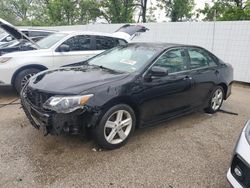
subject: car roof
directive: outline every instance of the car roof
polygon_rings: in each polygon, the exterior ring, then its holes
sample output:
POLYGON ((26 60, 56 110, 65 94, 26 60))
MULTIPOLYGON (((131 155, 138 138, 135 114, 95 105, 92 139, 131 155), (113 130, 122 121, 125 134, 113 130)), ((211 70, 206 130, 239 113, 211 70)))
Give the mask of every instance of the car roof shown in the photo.
POLYGON ((99 32, 87 31, 60 31, 57 33, 62 33, 74 35, 94 35, 103 36, 117 38, 121 38, 116 36, 112 33, 99 32))
POLYGON ((132 42, 134 43, 130 43, 126 45, 135 45, 153 48, 156 48, 160 50, 164 50, 169 48, 182 47, 189 47, 202 48, 202 47, 194 45, 179 44, 177 43, 167 43, 161 42, 157 43, 153 42, 132 42))
POLYGON ((59 32, 56 30, 50 30, 44 29, 30 28, 20 28, 20 31, 32 31, 45 32, 59 32))

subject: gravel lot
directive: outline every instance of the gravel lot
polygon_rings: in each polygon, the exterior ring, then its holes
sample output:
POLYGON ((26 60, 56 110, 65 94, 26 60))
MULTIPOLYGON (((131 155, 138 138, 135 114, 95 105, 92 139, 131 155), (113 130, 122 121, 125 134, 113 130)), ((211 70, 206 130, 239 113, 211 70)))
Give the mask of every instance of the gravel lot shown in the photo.
POLYGON ((250 118, 250 86, 234 85, 232 94, 229 100, 224 103, 223 109, 240 114, 237 116, 219 112, 213 115, 198 112, 176 119, 155 127, 137 130, 134 135, 125 146, 117 150, 111 151, 92 151, 95 146, 91 139, 69 136, 60 137, 50 136, 44 137, 40 131, 38 131, 31 126, 21 109, 19 104, 9 105, 1 108, 1 104, 10 102, 17 97, 13 91, 9 88, 0 88, 0 187, 151 187, 165 187, 169 188, 182 187, 216 187, 221 188, 226 187, 230 187, 226 179, 226 173, 229 166, 233 149, 240 132, 248 118, 250 118))

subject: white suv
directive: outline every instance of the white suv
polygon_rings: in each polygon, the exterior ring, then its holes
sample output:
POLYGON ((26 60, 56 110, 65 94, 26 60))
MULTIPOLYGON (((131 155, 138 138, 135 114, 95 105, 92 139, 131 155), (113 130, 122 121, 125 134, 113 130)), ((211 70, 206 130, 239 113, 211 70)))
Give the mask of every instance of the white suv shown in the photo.
POLYGON ((35 50, 10 53, 0 56, 0 85, 11 85, 19 92, 31 76, 43 70, 56 68, 67 65, 76 63, 82 61, 113 47, 127 43, 139 32, 144 32, 149 29, 142 26, 138 26, 126 25, 122 27, 116 32, 112 34, 92 32, 57 32, 35 43, 23 33, 13 26, 0 18, 0 27, 17 39, 20 40, 28 40, 33 46, 35 50))

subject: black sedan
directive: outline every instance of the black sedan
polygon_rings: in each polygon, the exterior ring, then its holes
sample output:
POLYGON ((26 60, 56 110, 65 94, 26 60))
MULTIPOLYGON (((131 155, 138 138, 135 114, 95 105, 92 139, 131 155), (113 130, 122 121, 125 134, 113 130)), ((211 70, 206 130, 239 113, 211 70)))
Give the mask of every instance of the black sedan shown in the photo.
POLYGON ((100 146, 109 149, 113 149, 121 146, 126 143, 136 127, 143 127, 152 125, 191 112, 197 108, 201 108, 210 113, 214 113, 220 109, 222 102, 228 98, 231 93, 231 87, 233 79, 233 68, 219 59, 214 55, 201 47, 175 44, 153 43, 133 43, 117 47, 98 55, 91 59, 68 67, 54 70, 44 71, 33 77, 30 80, 22 90, 21 97, 23 108, 27 116, 35 128, 43 130, 45 135, 50 134, 57 135, 66 133, 71 134, 79 134, 83 132, 87 129, 94 133, 95 139, 100 146))

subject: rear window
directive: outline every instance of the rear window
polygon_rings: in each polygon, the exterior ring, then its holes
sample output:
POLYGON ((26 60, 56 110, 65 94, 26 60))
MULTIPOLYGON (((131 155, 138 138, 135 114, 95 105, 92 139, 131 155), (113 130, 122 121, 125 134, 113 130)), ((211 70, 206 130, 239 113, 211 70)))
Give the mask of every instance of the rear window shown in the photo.
POLYGON ((122 39, 121 39, 115 39, 118 40, 119 45, 124 45, 128 43, 124 40, 122 39))
POLYGON ((109 37, 101 36, 95 36, 96 50, 105 50, 113 48, 119 45, 123 45, 127 43, 125 40, 109 37))
POLYGON ((217 65, 213 58, 209 56, 209 54, 205 51, 202 49, 192 48, 188 50, 189 55, 190 59, 190 68, 193 69, 201 68, 206 67, 212 67, 217 65))
POLYGON ((91 41, 91 36, 87 35, 80 35, 72 37, 71 38, 67 40, 62 44, 65 44, 69 46, 70 47, 70 51, 85 51, 92 50, 91 41))

